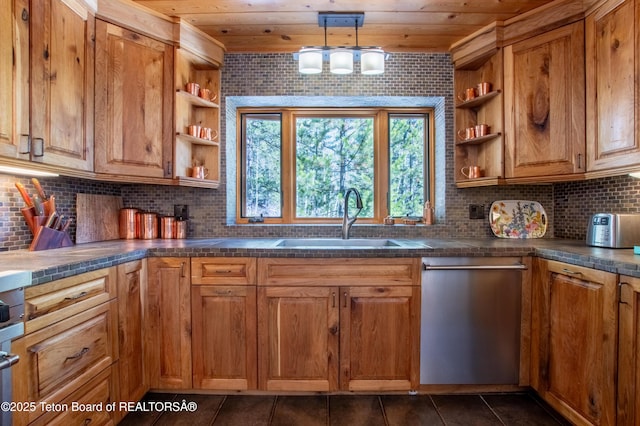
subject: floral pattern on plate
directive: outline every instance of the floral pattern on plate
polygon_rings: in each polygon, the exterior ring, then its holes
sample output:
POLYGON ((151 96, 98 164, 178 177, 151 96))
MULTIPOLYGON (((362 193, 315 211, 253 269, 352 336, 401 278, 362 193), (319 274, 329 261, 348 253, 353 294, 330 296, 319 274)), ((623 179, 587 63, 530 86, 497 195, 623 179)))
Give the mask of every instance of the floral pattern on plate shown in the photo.
POLYGON ((500 200, 494 202, 491 206, 489 214, 489 220, 492 231, 496 237, 503 238, 518 238, 522 239, 533 238, 541 238, 545 235, 547 227, 547 218, 545 210, 538 202, 523 200, 500 200))

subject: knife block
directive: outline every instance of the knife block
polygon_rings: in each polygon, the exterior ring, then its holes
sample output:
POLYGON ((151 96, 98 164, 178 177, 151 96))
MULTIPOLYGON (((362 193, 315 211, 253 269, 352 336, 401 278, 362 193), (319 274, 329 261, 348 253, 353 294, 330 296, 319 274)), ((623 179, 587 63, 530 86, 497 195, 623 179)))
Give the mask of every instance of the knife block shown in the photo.
POLYGON ((31 251, 43 250, 64 247, 72 246, 73 244, 67 232, 55 230, 44 226, 49 216, 39 216, 35 215, 35 209, 31 207, 29 208, 22 208, 21 211, 34 237, 29 249, 31 251))
POLYGON ((54 230, 54 229, 42 226, 39 227, 29 248, 30 251, 34 251, 51 249, 72 246, 73 244, 67 232, 54 230))

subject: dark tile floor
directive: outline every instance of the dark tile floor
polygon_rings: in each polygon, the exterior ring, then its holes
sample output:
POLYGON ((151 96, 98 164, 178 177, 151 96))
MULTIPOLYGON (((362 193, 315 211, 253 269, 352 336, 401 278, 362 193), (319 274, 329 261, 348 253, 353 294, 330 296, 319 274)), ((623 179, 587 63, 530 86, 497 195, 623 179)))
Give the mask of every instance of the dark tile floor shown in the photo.
POLYGON ((229 395, 182 395, 150 393, 143 398, 144 410, 129 413, 120 425, 184 425, 188 426, 211 425, 252 426, 270 425, 285 426, 355 426, 472 425, 520 425, 524 426, 551 425, 569 425, 564 419, 535 397, 526 393, 458 395, 363 395, 321 395, 299 396, 229 395), (183 401, 197 404, 196 410, 173 411, 165 406, 166 401, 174 403, 177 410, 183 401))

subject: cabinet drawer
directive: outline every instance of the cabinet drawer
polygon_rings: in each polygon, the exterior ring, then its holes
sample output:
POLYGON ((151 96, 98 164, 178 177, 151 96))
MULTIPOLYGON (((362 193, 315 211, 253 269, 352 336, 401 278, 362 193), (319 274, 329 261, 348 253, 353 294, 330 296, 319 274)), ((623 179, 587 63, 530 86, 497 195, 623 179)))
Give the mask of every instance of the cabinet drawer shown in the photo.
POLYGON ((116 296, 116 268, 107 268, 51 282, 46 284, 29 287, 25 288, 25 332, 30 333, 98 305, 116 296))
POLYGON ((420 261, 416 258, 365 259, 361 258, 309 259, 267 258, 258 260, 258 285, 277 286, 302 286, 309 285, 313 286, 336 285, 362 286, 381 285, 387 286, 402 285, 420 285, 420 261))
POLYGON ((117 325, 117 307, 115 301, 110 301, 24 337, 24 366, 26 373, 27 395, 17 394, 21 399, 36 402, 39 409, 29 415, 31 421, 43 413, 39 402, 60 403, 103 370, 110 367, 116 357, 117 349, 116 333, 117 325))
POLYGON ((205 284, 209 285, 213 284, 232 285, 254 285, 256 281, 256 258, 191 258, 192 284, 199 285, 205 284))
POLYGON ((84 425, 100 426, 114 424, 112 416, 112 412, 107 411, 106 407, 108 403, 113 402, 112 391, 113 384, 111 368, 107 368, 63 401, 61 405, 68 408, 60 412, 55 412, 45 413, 29 426, 53 426, 84 425), (74 410, 74 404, 78 405, 74 410))

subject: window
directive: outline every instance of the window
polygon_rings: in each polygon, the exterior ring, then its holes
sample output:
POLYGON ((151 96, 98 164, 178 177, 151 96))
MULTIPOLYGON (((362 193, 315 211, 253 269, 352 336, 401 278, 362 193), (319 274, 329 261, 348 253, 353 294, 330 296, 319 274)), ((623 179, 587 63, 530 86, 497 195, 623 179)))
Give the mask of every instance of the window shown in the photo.
POLYGON ((238 222, 242 223, 261 215, 266 223, 324 223, 339 222, 343 214, 343 198, 348 188, 354 187, 361 193, 364 207, 359 216, 360 222, 381 223, 385 216, 421 216, 424 202, 430 199, 433 183, 431 161, 433 156, 432 131, 433 114, 431 109, 382 109, 378 108, 356 109, 239 109, 239 169, 238 192, 240 197, 238 209, 238 222))

